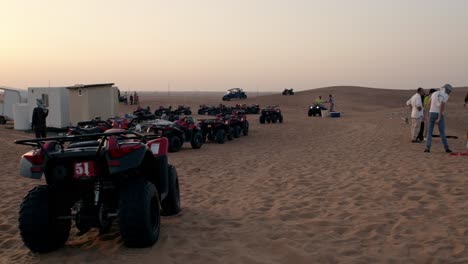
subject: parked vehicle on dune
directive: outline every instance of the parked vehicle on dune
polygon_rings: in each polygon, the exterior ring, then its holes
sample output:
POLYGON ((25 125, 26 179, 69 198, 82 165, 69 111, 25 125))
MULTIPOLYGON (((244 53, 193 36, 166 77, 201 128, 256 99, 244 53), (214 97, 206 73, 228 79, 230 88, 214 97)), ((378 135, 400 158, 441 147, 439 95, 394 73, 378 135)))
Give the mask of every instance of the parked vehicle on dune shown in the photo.
POLYGON ((42 253, 52 251, 62 246, 68 239, 73 221, 80 233, 86 233, 92 228, 98 228, 102 234, 110 229, 113 221, 117 219, 123 243, 129 247, 147 247, 152 245, 158 240, 160 232, 160 215, 176 215, 180 210, 180 199, 178 178, 175 167, 168 163, 167 150, 168 140, 154 135, 149 136, 120 129, 114 129, 98 134, 18 140, 14 143, 29 146, 35 148, 21 156, 20 172, 23 177, 39 180, 44 175, 46 184, 35 187, 26 195, 21 204, 19 214, 19 230, 24 243, 31 251, 42 253))
POLYGON ((208 140, 217 142, 217 143, 221 144, 225 143, 225 140, 228 135, 231 131, 229 124, 220 116, 213 119, 203 119, 199 121, 199 124, 202 132, 203 138, 204 141, 208 140))
POLYGON ((156 117, 150 110, 143 108, 139 108, 133 112, 133 115, 140 120, 142 120, 155 119, 156 117))
MULTIPOLYGON (((237 124, 239 128, 239 135, 241 134, 245 136, 247 136, 249 132, 249 123, 247 119, 247 116, 244 110, 234 110, 231 116, 237 120, 237 124)), ((236 130, 234 135, 236 135, 236 130)))
POLYGON ((155 124, 148 127, 147 132, 153 132, 153 133, 167 138, 169 142, 169 152, 179 152, 185 142, 190 142, 193 149, 199 149, 203 144, 203 135, 200 127, 192 116, 188 116, 181 119, 173 122, 167 121, 162 120, 155 124))
POLYGON ((222 98, 223 101, 229 101, 235 99, 247 99, 247 96, 245 92, 240 88, 231 88, 233 89, 229 89, 225 95, 222 98))
POLYGON ((92 120, 90 121, 85 121, 79 122, 78 121, 77 126, 73 127, 73 126, 68 127, 67 132, 68 135, 80 135, 89 134, 100 133, 104 132, 109 129, 112 129, 112 124, 106 121, 98 120, 92 120))
POLYGON ((111 124, 112 128, 117 128, 127 130, 134 127, 138 122, 138 119, 133 117, 128 117, 122 118, 119 117, 115 118, 111 118, 106 121, 111 124))
POLYGON ((293 89, 292 88, 290 89, 284 89, 282 93, 282 95, 294 95, 293 89))
POLYGON ((267 123, 274 123, 278 122, 281 123, 283 122, 283 118, 281 110, 276 106, 270 106, 261 110, 261 114, 259 118, 260 123, 263 124, 266 122, 267 123))
POLYGON ((215 115, 221 113, 221 110, 217 108, 219 107, 204 105, 200 105, 198 110, 198 114, 201 115, 215 115))
POLYGON ((172 111, 172 106, 166 107, 160 106, 159 108, 155 110, 154 114, 156 117, 160 117, 165 114, 165 115, 169 115, 172 111))
POLYGON ((177 115, 190 115, 192 114, 192 110, 191 112, 190 107, 182 105, 179 105, 178 108, 173 111, 174 114, 177 115))
POLYGON ((232 110, 242 110, 246 113, 244 114, 259 114, 260 112, 260 106, 257 104, 248 105, 244 104, 240 105, 241 104, 238 104, 234 107, 232 107, 232 110))
POLYGON ((311 106, 310 106, 308 110, 308 116, 322 116, 321 110, 327 110, 327 108, 320 104, 315 104, 311 106))

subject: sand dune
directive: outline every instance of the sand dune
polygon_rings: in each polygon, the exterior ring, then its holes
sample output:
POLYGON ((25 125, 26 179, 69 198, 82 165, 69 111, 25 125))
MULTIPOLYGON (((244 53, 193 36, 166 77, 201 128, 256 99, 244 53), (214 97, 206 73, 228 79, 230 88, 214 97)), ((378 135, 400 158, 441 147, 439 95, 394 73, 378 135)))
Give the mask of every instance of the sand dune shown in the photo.
MULTIPOLYGON (((183 210, 180 215, 163 219, 160 239, 154 247, 143 249, 130 249, 123 246, 116 225, 109 234, 99 236, 95 231, 79 237, 73 234, 63 248, 50 254, 40 255, 30 253, 22 244, 17 225, 18 208, 22 198, 37 182, 19 177, 19 157, 27 148, 13 144, 14 139, 33 136, 0 127, 0 145, 4 166, 0 181, 0 263, 196 263, 468 263, 468 157, 452 157, 445 153, 439 139, 434 139, 432 154, 425 154, 423 145, 409 143, 409 126, 403 121, 409 112, 404 104, 414 91, 373 89, 357 87, 331 87, 322 89, 299 92, 294 96, 270 95, 247 99, 241 103, 280 106, 284 115, 284 124, 259 124, 257 115, 249 116, 251 124, 250 135, 222 145, 207 143, 198 151, 186 146, 178 153, 171 153, 169 159, 178 169, 183 210), (336 108, 344 113, 340 119, 306 117, 307 106, 319 95, 325 97, 332 92, 336 99, 336 108)), ((448 141, 454 151, 463 151, 468 123, 468 110, 461 105, 468 88, 459 88, 451 95, 447 111, 447 134, 460 137, 448 141)), ((219 104, 222 94, 157 96, 141 93, 142 106, 188 104, 195 110, 200 103, 219 104)), ((128 105, 122 112, 131 112, 128 105)), ((228 102, 232 106, 240 101, 228 102)))

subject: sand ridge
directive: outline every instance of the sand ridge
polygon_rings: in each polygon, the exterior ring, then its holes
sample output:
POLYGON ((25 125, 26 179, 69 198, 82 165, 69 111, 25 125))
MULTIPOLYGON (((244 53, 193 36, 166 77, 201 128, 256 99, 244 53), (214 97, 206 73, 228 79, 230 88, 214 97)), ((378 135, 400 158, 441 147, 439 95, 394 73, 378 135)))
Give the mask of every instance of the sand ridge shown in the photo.
MULTIPOLYGON (((251 125, 249 135, 224 144, 208 143, 199 150, 191 149, 188 143, 179 153, 171 153, 169 159, 177 168, 179 176, 183 211, 178 216, 162 218, 161 237, 154 247, 143 249, 128 249, 123 246, 116 225, 109 234, 98 237, 97 232, 92 232, 80 237, 75 236, 75 228, 66 246, 50 254, 40 255, 32 254, 22 245, 17 226, 17 213, 22 197, 38 182, 19 177, 19 156, 29 148, 13 144, 12 140, 29 136, 22 132, 0 128, 1 153, 5 166, 0 178, 0 263, 57 263, 152 263, 156 261, 163 263, 430 263, 468 263, 468 187, 466 157, 452 157, 444 153, 439 139, 435 138, 430 155, 423 153, 424 145, 409 143, 409 126, 402 121, 409 113, 404 104, 414 91, 372 89, 356 87, 333 87, 295 93, 295 96, 267 95, 229 103, 258 103, 262 106, 279 104, 284 114, 284 124, 259 124, 257 115, 248 116, 251 125), (307 117, 307 107, 319 94, 326 98, 329 92, 335 95, 337 109, 343 112, 343 117, 338 119, 307 117)), ((447 111, 447 133, 460 138, 448 140, 453 150, 462 150, 468 124, 468 110, 463 108, 462 102, 468 88, 455 90, 449 101, 447 111)), ((152 97, 141 92, 142 106, 149 106, 188 104, 195 113, 200 103, 219 104, 222 93, 203 96, 177 95, 152 97)), ((131 111, 130 105, 124 111, 131 111)))

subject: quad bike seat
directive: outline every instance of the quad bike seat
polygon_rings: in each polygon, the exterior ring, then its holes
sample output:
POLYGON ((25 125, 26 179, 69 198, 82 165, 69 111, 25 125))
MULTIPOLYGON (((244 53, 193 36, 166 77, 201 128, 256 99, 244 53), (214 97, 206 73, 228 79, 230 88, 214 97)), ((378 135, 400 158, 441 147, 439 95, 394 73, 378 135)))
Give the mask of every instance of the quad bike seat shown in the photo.
POLYGON ((87 141, 71 143, 68 147, 68 149, 72 148, 76 148, 93 147, 98 147, 99 145, 99 141, 93 140, 91 141, 87 141))

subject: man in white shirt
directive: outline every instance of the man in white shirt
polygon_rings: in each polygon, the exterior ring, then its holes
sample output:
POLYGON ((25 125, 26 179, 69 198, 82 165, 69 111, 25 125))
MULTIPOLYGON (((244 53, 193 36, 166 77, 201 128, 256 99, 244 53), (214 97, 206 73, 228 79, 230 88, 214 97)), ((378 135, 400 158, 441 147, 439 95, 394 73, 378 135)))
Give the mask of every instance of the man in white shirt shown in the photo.
POLYGON ((449 84, 445 84, 439 91, 433 93, 430 100, 429 121, 428 133, 427 138, 426 147, 424 152, 429 153, 430 151, 432 140, 432 134, 435 126, 437 123, 439 130, 441 139, 445 149, 448 154, 452 152, 449 147, 447 141, 445 133, 445 118, 444 116, 445 106, 449 98, 449 94, 455 89, 449 84))
POLYGON ((420 130, 421 124, 423 117, 423 106, 422 101, 420 96, 424 94, 424 90, 422 88, 418 88, 417 91, 406 103, 411 109, 411 117, 412 121, 411 130, 411 142, 415 143, 420 142, 417 139, 418 134, 420 130))

